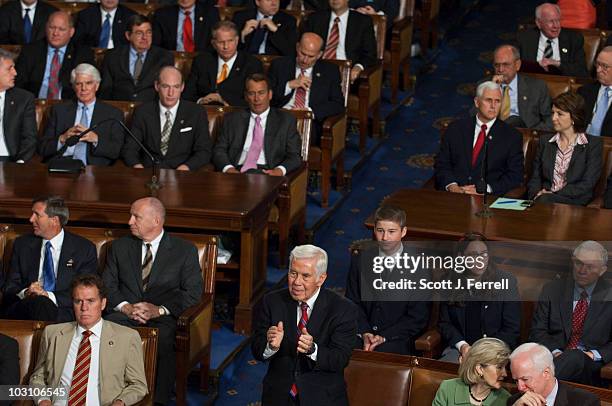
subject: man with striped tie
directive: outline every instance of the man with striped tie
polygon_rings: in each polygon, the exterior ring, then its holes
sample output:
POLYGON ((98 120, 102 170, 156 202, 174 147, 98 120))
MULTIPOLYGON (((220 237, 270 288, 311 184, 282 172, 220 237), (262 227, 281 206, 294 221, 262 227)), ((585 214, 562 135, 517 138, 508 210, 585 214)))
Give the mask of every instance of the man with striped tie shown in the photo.
POLYGON ((328 254, 321 248, 311 245, 296 246, 291 253, 288 277, 288 289, 281 289, 268 293, 263 299, 261 311, 254 320, 255 328, 251 347, 253 355, 261 361, 269 361, 269 367, 263 382, 262 403, 266 405, 299 405, 303 406, 328 405, 348 405, 343 369, 348 365, 357 328, 357 309, 352 302, 322 287, 327 275, 328 254))
POLYGON ((59 391, 52 397, 41 397, 35 400, 35 405, 46 406, 53 404, 66 404, 70 406, 97 406, 106 405, 119 406, 135 404, 147 394, 142 345, 139 334, 134 330, 102 319, 102 313, 107 303, 106 290, 101 279, 97 274, 78 276, 71 283, 72 299, 76 322, 50 325, 43 332, 36 366, 29 382, 30 386, 64 388, 63 396, 59 391))

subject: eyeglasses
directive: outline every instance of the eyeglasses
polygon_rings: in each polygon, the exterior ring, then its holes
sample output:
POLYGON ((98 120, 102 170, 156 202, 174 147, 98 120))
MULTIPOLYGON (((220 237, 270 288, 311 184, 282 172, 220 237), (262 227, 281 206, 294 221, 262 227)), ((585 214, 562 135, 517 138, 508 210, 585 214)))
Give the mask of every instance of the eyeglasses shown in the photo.
POLYGON ((587 270, 589 272, 591 272, 599 270, 602 266, 602 264, 590 264, 586 263, 575 257, 573 257, 572 260, 575 268, 579 268, 577 269, 583 268, 587 270))
POLYGON ((132 31, 131 34, 138 38, 148 37, 153 35, 153 31, 152 30, 149 30, 145 31, 132 31))
POLYGON ((501 68, 505 69, 509 68, 515 63, 494 63, 493 66, 496 70, 503 69, 501 68))
POLYGON ((604 71, 608 71, 610 69, 611 65, 610 65, 596 61, 594 64, 596 69, 598 69, 598 68, 604 71))

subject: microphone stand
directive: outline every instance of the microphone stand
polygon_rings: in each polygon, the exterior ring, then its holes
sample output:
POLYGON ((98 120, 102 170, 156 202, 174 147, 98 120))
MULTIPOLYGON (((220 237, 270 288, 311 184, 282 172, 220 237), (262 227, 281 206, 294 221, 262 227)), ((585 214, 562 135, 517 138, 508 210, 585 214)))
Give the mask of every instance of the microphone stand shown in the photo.
POLYGON ((489 136, 487 135, 484 137, 483 156, 481 167, 481 181, 484 185, 484 189, 482 197, 482 209, 476 213, 476 216, 483 218, 489 218, 493 216, 493 212, 489 208, 487 201, 488 192, 487 179, 488 153, 488 144, 489 136))

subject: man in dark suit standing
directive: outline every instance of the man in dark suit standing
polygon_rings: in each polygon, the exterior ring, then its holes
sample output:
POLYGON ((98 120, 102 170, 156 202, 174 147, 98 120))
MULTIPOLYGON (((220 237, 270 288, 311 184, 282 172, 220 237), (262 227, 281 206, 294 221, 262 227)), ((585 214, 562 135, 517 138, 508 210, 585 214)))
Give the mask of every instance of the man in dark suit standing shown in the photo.
POLYGON ((30 160, 35 152, 37 132, 34 99, 31 93, 14 87, 17 74, 14 61, 15 55, 0 48, 0 115, 2 122, 0 129, 0 161, 10 161, 22 163, 30 160))
POLYGON ((88 240, 64 230, 69 217, 69 211, 62 198, 52 196, 34 200, 30 222, 33 226, 33 234, 28 234, 18 237, 14 243, 10 266, 4 291, 3 306, 5 306, 5 315, 12 319, 58 321, 62 322, 74 320, 70 287, 71 280, 77 275, 97 272, 97 258, 95 246, 88 240))
MULTIPOLYGON (((151 101, 138 106, 134 112, 131 129, 135 137, 143 143, 154 155, 162 167, 180 170, 196 170, 210 162, 212 146, 208 131, 208 122, 205 110, 193 102, 181 100, 181 96, 184 86, 181 72, 173 66, 166 66, 160 70, 158 78, 155 83, 155 88, 158 93, 159 101, 151 101)), ((148 156, 132 138, 126 138, 123 154, 126 165, 136 168, 148 167, 153 164, 148 156)))
POLYGON ((522 344, 513 351, 510 357, 512 377, 517 383, 518 392, 507 400, 507 406, 531 406, 535 405, 542 406, 572 406, 576 405, 591 406, 599 406, 600 402, 598 397, 594 394, 560 381, 555 377, 555 367, 553 363, 553 356, 545 346, 532 342, 522 344))
POLYGON ((580 87, 578 93, 585 99, 585 118, 588 125, 586 133, 597 136, 612 136, 612 115, 609 108, 612 97, 612 46, 607 46, 601 50, 596 59, 595 65, 597 78, 597 82, 586 84, 580 87))
POLYGON ((46 38, 45 25, 50 14, 57 10, 55 7, 48 4, 43 1, 33 0, 23 0, 21 1, 11 1, 4 3, 0 9, 0 44, 9 44, 24 45, 46 38))
POLYGON ((543 287, 533 319, 529 340, 545 345, 555 356, 556 376, 560 379, 591 385, 600 384, 600 370, 604 364, 612 361, 612 306, 609 300, 612 290, 609 282, 603 276, 607 270, 608 256, 607 250, 600 244, 594 241, 586 241, 577 246, 572 254, 573 268, 572 276, 564 279, 552 281, 543 287))
POLYGON ((279 0, 255 0, 256 8, 249 9, 237 12, 234 16, 233 21, 241 32, 241 48, 252 54, 283 55, 295 55, 295 50, 294 45, 297 41, 297 30, 296 21, 294 17, 282 11, 279 11, 279 0))
POLYGON ((486 189, 491 194, 502 195, 521 184, 523 179, 523 167, 522 136, 516 131, 498 118, 501 102, 501 90, 498 84, 489 81, 479 84, 474 101, 477 110, 476 117, 457 120, 450 124, 441 141, 440 149, 435 162, 436 189, 457 193, 480 194, 486 189), (482 182, 481 169, 484 158, 485 142, 488 142, 486 177, 486 185, 482 182))
POLYGON ((220 19, 218 10, 211 1, 182 0, 178 0, 176 5, 167 6, 156 10, 154 20, 154 44, 168 50, 172 50, 188 52, 200 51, 206 51, 211 49, 211 29, 220 19))
POLYGON ((204 104, 216 104, 236 106, 247 106, 244 98, 245 80, 250 74, 263 72, 262 63, 254 56, 244 51, 238 51, 239 34, 235 24, 230 21, 220 21, 214 26, 212 34, 212 45, 215 51, 214 53, 203 52, 194 59, 184 95, 185 99, 204 104))
POLYGON ((167 404, 174 384, 176 367, 174 345, 177 318, 188 308, 198 303, 201 297, 203 285, 197 250, 193 244, 172 236, 163 229, 165 218, 165 208, 158 199, 151 197, 136 200, 131 207, 129 223, 132 235, 114 241, 108 255, 107 263, 103 275, 104 283, 108 290, 107 308, 114 310, 105 319, 129 326, 142 326, 159 328, 155 403, 167 404))
POLYGON ((527 29, 518 33, 517 39, 523 60, 541 68, 545 72, 570 76, 588 76, 586 65, 584 49, 584 40, 582 34, 568 30, 562 30, 560 22, 561 18, 560 8, 555 4, 545 3, 536 7, 535 18, 536 28, 527 29))
POLYGON ((127 29, 127 25, 129 18, 136 13, 123 5, 119 4, 119 0, 100 0, 100 4, 94 4, 78 13, 75 36, 75 43, 84 46, 95 47, 109 49, 123 45, 127 45, 128 41, 125 35, 127 29))
POLYGON ((70 83, 70 73, 75 66, 81 63, 94 63, 93 51, 87 47, 76 47, 71 39, 74 34, 74 27, 72 17, 64 11, 57 11, 50 15, 46 25, 46 40, 39 40, 23 47, 16 63, 16 69, 18 73, 16 81, 16 86, 29 91, 41 99, 69 99, 75 96, 70 83))
POLYGON ((174 59, 171 52, 152 45, 152 39, 153 33, 151 21, 146 17, 141 15, 134 15, 129 18, 125 35, 130 44, 114 48, 106 53, 102 68, 102 82, 100 88, 100 95, 101 99, 116 100, 145 101, 154 100, 155 96, 154 81, 160 68, 167 65, 173 65, 174 59))
MULTIPOLYGON (((0 333, 0 370, 3 372, 0 375, 0 385, 8 385, 15 386, 20 384, 19 343, 13 338, 0 333)), ((0 401, 0 406, 10 406, 12 402, 8 401, 0 401)))
MULTIPOLYGON (((117 121, 123 121, 123 113, 118 109, 97 99, 96 94, 101 80, 99 72, 94 66, 87 64, 80 64, 71 73, 71 80, 77 99, 52 106, 44 135, 39 142, 39 153, 45 160, 54 157, 63 146, 68 138, 75 136, 105 120, 113 119, 117 121)), ((101 124, 95 131, 91 131, 82 136, 77 144, 66 149, 63 156, 69 156, 82 161, 84 165, 96 165, 105 166, 112 165, 119 156, 123 145, 124 136, 122 127, 117 122, 109 121, 101 124)))
POLYGON ((323 121, 328 117, 345 112, 344 98, 341 88, 341 79, 338 67, 326 61, 321 61, 323 41, 321 37, 314 33, 305 32, 296 47, 297 57, 289 56, 275 59, 272 63, 270 69, 270 77, 273 84, 273 96, 272 105, 289 109, 307 109, 312 110, 315 120, 314 136, 312 141, 313 145, 317 145, 321 134, 323 121))
POLYGON ((254 74, 247 78, 245 95, 251 111, 242 111, 230 113, 224 117, 224 124, 213 151, 213 161, 217 170, 227 173, 263 173, 274 176, 283 176, 300 166, 301 139, 297 131, 296 119, 291 114, 275 108, 270 108, 270 102, 272 98, 272 91, 267 77, 261 74, 254 74))
POLYGON ((322 287, 327 275, 327 253, 320 248, 312 245, 294 247, 291 253, 288 277, 288 289, 281 289, 268 293, 263 299, 262 308, 254 322, 255 326, 251 347, 254 357, 262 361, 269 361, 269 367, 263 382, 262 403, 266 405, 344 405, 349 406, 344 379, 344 369, 349 361, 356 331, 356 307, 351 302, 322 287))

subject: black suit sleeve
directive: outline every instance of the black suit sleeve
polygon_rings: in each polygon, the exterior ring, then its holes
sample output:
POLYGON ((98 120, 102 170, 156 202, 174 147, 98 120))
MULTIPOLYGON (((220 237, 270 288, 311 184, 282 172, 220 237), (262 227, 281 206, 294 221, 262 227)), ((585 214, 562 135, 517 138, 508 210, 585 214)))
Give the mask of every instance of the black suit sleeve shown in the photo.
POLYGON ((197 124, 195 139, 192 149, 192 154, 184 164, 188 166, 191 170, 195 170, 209 163, 211 159, 212 142, 211 142, 208 131, 208 121, 206 111, 198 106, 196 106, 197 108, 198 119, 197 124))
MULTIPOLYGON (((74 266, 73 275, 76 276, 84 274, 93 274, 97 272, 97 255, 95 246, 89 241, 83 238, 78 238, 72 237, 71 240, 74 241, 74 254, 76 260, 74 266)), ((53 291, 57 301, 58 307, 72 310, 72 293, 69 288, 66 289, 53 291)), ((66 244, 67 236, 65 233, 64 243, 66 244)), ((65 265, 61 263, 57 265, 61 267, 65 265)), ((71 249, 72 247, 66 247, 67 249, 71 249)), ((65 250, 63 246, 61 250, 65 250)), ((58 268, 58 273, 61 272, 58 268)))
MULTIPOLYGON (((227 165, 235 165, 230 161, 229 151, 232 145, 232 134, 236 131, 230 127, 232 126, 228 116, 224 121, 224 125, 222 125, 221 131, 217 138, 216 142, 213 149, 213 164, 218 171, 222 171, 227 165)), ((231 114, 232 119, 237 121, 238 116, 234 114, 231 114)))
MULTIPOLYGON (((272 104, 277 107, 282 108, 291 98, 292 94, 291 92, 285 95, 285 88, 288 81, 283 73, 286 67, 286 63, 288 62, 287 58, 280 58, 273 60, 270 66, 268 76, 269 76, 273 92, 272 104)), ((288 79, 293 81, 293 78, 288 79)))
POLYGON ((527 186, 528 190, 528 198, 533 199, 539 191, 543 188, 542 171, 542 161, 544 153, 544 148, 547 137, 540 137, 538 150, 535 156, 533 163, 533 167, 531 177, 529 182, 527 186))
POLYGON ((464 334, 455 325, 451 320, 450 315, 449 308, 449 304, 445 302, 440 303, 439 326, 440 332, 445 343, 449 346, 454 347, 459 342, 465 340, 464 334))
POLYGON ((368 15, 365 20, 365 25, 363 28, 363 41, 360 48, 360 55, 353 63, 354 65, 358 63, 362 65, 367 68, 376 64, 377 60, 377 46, 372 19, 368 15))
POLYGON ((597 137, 590 137, 588 145, 577 146, 574 148, 582 148, 586 149, 586 169, 581 180, 577 182, 569 183, 556 193, 560 196, 571 199, 592 195, 594 189, 600 177, 602 166, 602 151, 603 147, 601 138, 597 137))
POLYGON ((295 47, 298 39, 297 36, 297 29, 295 17, 289 15, 283 14, 277 24, 277 31, 273 33, 268 31, 268 42, 267 49, 272 48, 272 53, 280 55, 295 55, 295 47))
POLYGON ((341 85, 342 82, 339 70, 334 65, 331 69, 326 69, 325 73, 327 82, 330 86, 325 89, 327 96, 324 101, 318 102, 311 106, 316 120, 320 121, 328 117, 342 113, 345 111, 344 102, 344 96, 342 92, 341 85))
POLYGON ((42 156, 43 160, 47 160, 58 151, 57 144, 60 135, 69 128, 59 129, 57 106, 52 106, 43 137, 39 139, 38 148, 38 153, 42 156))
POLYGON ((180 316, 187 308, 194 305, 200 301, 203 288, 202 274, 198 258, 198 253, 196 248, 193 244, 184 242, 184 247, 177 253, 181 254, 177 257, 182 261, 180 268, 180 286, 178 290, 174 292, 169 298, 164 300, 162 304, 168 309, 170 313, 176 317, 180 316))
POLYGON ((19 148, 16 156, 16 160, 22 160, 27 163, 33 156, 36 149, 37 137, 36 116, 34 98, 31 94, 26 93, 22 120, 19 148))
POLYGON ((360 261, 361 257, 357 251, 351 255, 351 259, 349 271, 347 277, 345 297, 353 302, 358 309, 357 320, 358 327, 357 328, 357 332, 361 334, 372 331, 368 318, 362 306, 361 295, 361 284, 360 261))
POLYGON ((301 137, 297 130, 297 123, 295 118, 293 115, 287 114, 286 116, 288 120, 287 135, 287 141, 286 143, 284 160, 276 166, 284 166, 288 173, 298 168, 301 162, 301 137))
MULTIPOLYGON (((18 385, 20 376, 19 353, 19 345, 17 341, 11 337, 1 334, 0 335, 0 370, 3 374, 0 374, 0 385, 18 385)), ((4 404, 1 401, 0 404, 4 404)), ((6 403, 10 405, 10 402, 6 403)))
POLYGON ((452 122, 445 134, 442 138, 440 144, 440 148, 435 160, 434 169, 434 174, 436 182, 436 188, 440 190, 445 190, 446 186, 452 183, 458 182, 453 172, 453 165, 450 141, 453 137, 457 136, 459 129, 452 122))
MULTIPOLYGON (((566 344, 565 336, 563 330, 560 325, 553 320, 553 313, 557 310, 552 307, 560 305, 552 299, 554 287, 549 285, 544 287, 538 301, 536 309, 534 313, 528 341, 536 342, 545 346, 551 351, 564 348, 566 344)), ((561 285, 557 284, 557 288, 561 285)))
MULTIPOLYGON (((113 161, 119 158, 124 142, 124 129, 116 122, 108 122, 101 125, 96 131, 98 135, 98 141, 96 146, 91 145, 91 154, 97 157, 106 158, 113 161)), ((104 109, 105 115, 104 119, 111 118, 123 122, 124 115, 120 110, 106 105, 104 109)))
POLYGON ((572 33, 571 39, 573 52, 571 56, 572 60, 565 63, 561 63, 559 67, 563 75, 583 77, 589 76, 587 70, 584 49, 584 36, 578 33, 572 33))
MULTIPOLYGON (((127 166, 131 167, 137 164, 142 164, 140 157, 140 147, 131 137, 127 137, 123 146, 122 155, 124 161, 127 166)), ((136 139, 142 143, 144 143, 144 136, 146 129, 147 114, 141 109, 136 109, 133 116, 131 130, 136 139)))
POLYGON ((488 182, 492 189, 493 193, 504 193, 522 184, 524 171, 524 158, 522 148, 522 136, 515 129, 509 128, 509 133, 501 135, 507 138, 507 146, 509 150, 506 162, 506 169, 502 175, 498 180, 488 181, 488 182))
POLYGON ((316 366, 319 371, 342 372, 349 362, 352 350, 355 340, 356 331, 355 306, 350 301, 346 300, 341 302, 343 306, 338 306, 333 325, 330 327, 331 335, 325 343, 317 343, 317 357, 316 366))
POLYGON ((501 329, 496 332, 496 337, 500 339, 510 346, 510 348, 514 348, 516 345, 520 335, 521 303, 516 278, 509 278, 509 291, 507 294, 507 299, 500 303, 499 303, 502 309, 501 317, 502 317, 501 329))

